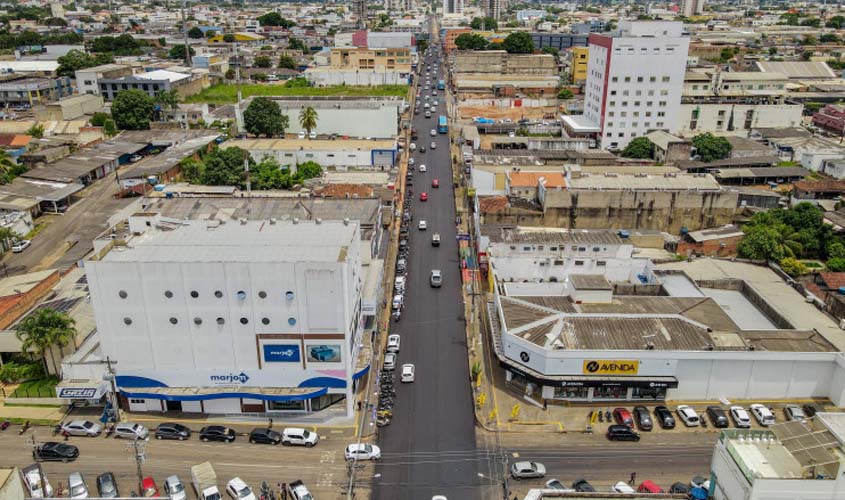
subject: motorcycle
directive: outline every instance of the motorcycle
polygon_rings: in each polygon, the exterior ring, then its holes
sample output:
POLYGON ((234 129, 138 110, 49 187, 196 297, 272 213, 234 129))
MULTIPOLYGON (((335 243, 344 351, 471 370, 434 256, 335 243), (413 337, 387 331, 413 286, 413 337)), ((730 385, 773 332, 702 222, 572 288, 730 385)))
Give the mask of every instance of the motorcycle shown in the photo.
POLYGON ((392 317, 393 321, 398 322, 400 321, 401 317, 401 312, 397 310, 392 313, 392 317))
POLYGON ((30 425, 30 421, 28 420, 26 420, 24 424, 22 426, 19 432, 19 434, 23 434, 29 429, 30 425))
POLYGON ((604 415, 603 411, 599 410, 598 411, 598 418, 599 422, 604 422, 604 418, 603 415, 604 415))
POLYGON ((11 424, 12 423, 8 420, 4 420, 1 424, 0 422, 0 431, 5 431, 11 424))
POLYGON ((106 426, 104 434, 105 438, 107 438, 113 434, 115 429, 115 428, 114 424, 110 424, 106 426))
POLYGON ((611 412, 610 410, 606 410, 605 413, 605 418, 607 422, 611 422, 611 412))
POLYGON ((58 425, 54 426, 52 433, 54 436, 59 434, 60 433, 62 429, 62 425, 60 424, 56 424, 58 425))

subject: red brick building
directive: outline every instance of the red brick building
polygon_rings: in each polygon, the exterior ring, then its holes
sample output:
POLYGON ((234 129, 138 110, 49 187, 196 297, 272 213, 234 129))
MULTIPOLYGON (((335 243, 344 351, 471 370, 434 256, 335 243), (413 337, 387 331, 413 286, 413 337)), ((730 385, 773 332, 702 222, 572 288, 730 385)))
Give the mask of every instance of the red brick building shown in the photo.
POLYGON ((815 113, 812 120, 814 125, 837 134, 841 134, 845 133, 845 106, 829 104, 825 106, 815 113))

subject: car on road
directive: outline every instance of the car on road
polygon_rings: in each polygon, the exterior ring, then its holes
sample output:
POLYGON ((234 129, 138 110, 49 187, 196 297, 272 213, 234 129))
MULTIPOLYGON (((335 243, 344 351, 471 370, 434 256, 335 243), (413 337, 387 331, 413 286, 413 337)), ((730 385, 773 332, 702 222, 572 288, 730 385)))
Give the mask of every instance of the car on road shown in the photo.
POLYGON ((431 150, 432 149, 436 149, 436 142, 432 141, 430 145, 431 150))
POLYGON ((366 443, 358 443, 354 444, 351 444, 346 447, 344 454, 346 460, 378 460, 381 456, 381 452, 378 446, 366 443))
POLYGON ((581 479, 572 483, 572 487, 575 491, 580 492, 596 492, 595 488, 587 481, 585 479, 581 479))
POLYGON ((440 244, 441 239, 439 233, 434 233, 432 236, 432 246, 438 247, 440 244))
POLYGON ((396 364, 396 359, 397 357, 395 353, 388 353, 384 356, 383 369, 388 371, 395 370, 396 364))
POLYGON ((282 435, 278 432, 268 428, 255 428, 250 433, 248 439, 251 444, 266 444, 277 445, 282 442, 282 435))
POLYGON ((680 405, 675 409, 682 422, 688 427, 694 427, 700 425, 700 420, 698 415, 693 408, 687 405, 680 405))
POLYGON ((96 485, 99 498, 113 498, 120 497, 119 491, 115 477, 112 472, 106 472, 99 475, 96 480, 96 485))
POLYGON ((46 442, 36 447, 33 451, 33 458, 36 462, 43 461, 55 461, 68 462, 77 459, 79 455, 79 451, 77 447, 73 445, 56 442, 46 442))
MULTIPOLYGON (((393 310, 397 310, 401 309, 404 303, 404 296, 401 294, 397 294, 393 296, 392 304, 392 308, 393 310)), ((403 271, 404 269, 404 264, 403 266, 403 271)), ((397 272, 398 270, 398 266, 397 266, 397 272)))
POLYGON ((615 483, 611 489, 615 493, 629 493, 631 494, 636 493, 635 489, 633 488, 627 483, 623 481, 618 481, 620 482, 615 483))
POLYGON ((308 447, 312 447, 319 443, 319 437, 317 433, 301 428, 285 428, 282 433, 282 444, 286 446, 293 445, 298 445, 308 447))
POLYGON ((421 192, 419 197, 420 201, 424 201, 423 202, 428 200, 428 197, 427 192, 421 192))
POLYGON ((157 428, 155 434, 156 439, 169 439, 184 440, 190 438, 191 434, 191 430, 182 424, 174 423, 162 423, 157 428))
POLYGON ((388 336, 386 348, 386 352, 398 352, 400 349, 400 343, 401 339, 399 334, 392 334, 388 336))
POLYGON ((608 426, 607 437, 608 439, 614 441, 639 441, 640 437, 639 433, 635 431, 632 427, 624 424, 617 424, 608 426))
POLYGON ((140 496, 148 498, 157 498, 161 496, 158 488, 153 478, 151 477, 146 477, 142 479, 141 490, 141 494, 140 496))
POLYGON ((415 364, 403 364, 401 371, 401 383, 413 383, 415 379, 415 364))
POLYGON ((137 439, 145 440, 149 437, 149 432, 147 428, 141 424, 130 422, 123 422, 116 425, 115 424, 114 433, 115 438, 137 439))
POLYGON ((431 287, 438 288, 442 286, 442 271, 434 269, 436 270, 431 270, 430 277, 430 283, 431 287))
POLYGON ((427 170, 427 168, 425 164, 421 164, 418 168, 418 171, 422 173, 425 173, 427 170))
POLYGON ((90 421, 84 420, 77 420, 64 424, 61 429, 61 430, 73 436, 81 436, 94 437, 99 436, 102 430, 100 425, 90 421))
POLYGON ((187 500, 187 495, 184 484, 181 481, 177 475, 171 475, 164 480, 164 491, 170 496, 171 500, 187 500))
POLYGON ((256 497, 249 486, 239 477, 236 477, 228 482, 226 490, 229 495, 235 500, 256 500, 256 497))
POLYGON ((31 244, 32 246, 32 241, 28 240, 20 240, 15 242, 12 246, 12 252, 16 253, 20 253, 27 249, 31 244))
POLYGON ((439 180, 437 179, 433 179, 432 182, 432 187, 435 188, 439 188, 439 180))
POLYGON ((648 409, 644 406, 635 406, 633 409, 633 415, 636 422, 640 430, 645 431, 651 431, 653 428, 653 421, 649 413, 648 409))
POLYGON ((427 222, 424 220, 420 220, 418 224, 418 229, 422 231, 427 229, 427 222))
POLYGON ((804 412, 800 406, 793 404, 785 405, 784 413, 788 421, 805 421, 806 417, 804 412))
POLYGON ((707 406, 706 412, 711 422, 715 428, 725 428, 729 426, 729 421, 727 416, 724 410, 720 407, 715 405, 707 406))
POLYGON ((550 490, 554 490, 564 492, 570 492, 575 491, 565 486, 562 482, 557 479, 551 479, 545 483, 545 488, 550 490))
POLYGON ((426 147, 423 145, 421 145, 418 151, 421 153, 425 153, 426 151, 426 147))
POLYGON ((433 137, 435 137, 437 134, 437 130, 435 129, 431 129, 430 131, 430 135, 433 137))
POLYGON ((530 461, 519 461, 512 464, 510 472, 512 478, 517 480, 535 478, 541 478, 545 476, 546 471, 545 466, 541 463, 530 461))
POLYGON ((88 498, 89 494, 88 488, 83 475, 78 472, 69 473, 68 480, 68 490, 70 498, 81 499, 88 498))
POLYGON ((225 426, 213 425, 201 428, 199 436, 201 441, 208 442, 208 441, 233 442, 235 439, 235 431, 225 426))
POLYGON ((628 426, 629 428, 633 428, 634 424, 633 418, 630 412, 625 408, 618 407, 614 409, 612 413, 614 419, 618 424, 628 426))
POLYGON ((758 403, 750 405, 751 412, 760 425, 765 426, 769 426, 775 424, 775 417, 773 413, 764 405, 758 403))
POLYGON ((730 414, 735 426, 738 428, 751 428, 751 419, 747 411, 743 407, 739 406, 732 406, 729 411, 730 414))

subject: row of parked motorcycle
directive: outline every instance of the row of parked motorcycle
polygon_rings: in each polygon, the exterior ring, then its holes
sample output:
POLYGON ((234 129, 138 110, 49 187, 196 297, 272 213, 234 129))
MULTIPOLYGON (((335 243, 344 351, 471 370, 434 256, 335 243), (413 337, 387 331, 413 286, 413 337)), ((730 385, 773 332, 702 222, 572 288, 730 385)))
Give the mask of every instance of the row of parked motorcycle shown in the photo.
POLYGON ((390 425, 393 413, 394 400, 396 393, 394 382, 394 375, 393 371, 383 370, 380 373, 379 388, 379 399, 376 416, 376 423, 378 427, 382 427, 390 425))
MULTIPOLYGON (((411 207, 412 199, 412 195, 409 190, 405 199, 403 206, 403 213, 400 228, 400 238, 396 263, 395 273, 397 278, 406 278, 408 270, 407 266, 410 249, 409 239, 410 233, 410 225, 413 219, 411 207)), ((394 294, 392 304, 392 318, 394 322, 400 322, 402 310, 404 307, 404 300, 405 286, 394 286, 394 294)), ((405 280, 396 280, 404 284, 405 280)))

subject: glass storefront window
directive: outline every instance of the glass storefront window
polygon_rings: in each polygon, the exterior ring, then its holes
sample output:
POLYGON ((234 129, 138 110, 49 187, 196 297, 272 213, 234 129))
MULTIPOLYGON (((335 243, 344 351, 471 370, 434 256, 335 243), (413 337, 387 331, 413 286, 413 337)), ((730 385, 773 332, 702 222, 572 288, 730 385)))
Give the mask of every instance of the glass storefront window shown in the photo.
POLYGON ((662 400, 664 400, 666 395, 666 388, 638 388, 636 387, 632 389, 632 399, 662 400))
POLYGON ((588 397, 589 387, 555 387, 554 394, 554 399, 582 399, 586 400, 588 397))
POLYGON ((610 387, 598 387, 594 388, 593 399, 625 399, 627 395, 627 388, 619 386, 614 386, 610 387))
POLYGON ((324 409, 337 403, 345 399, 345 395, 341 394, 326 394, 316 398, 311 399, 311 411, 318 411, 324 409))
POLYGON ((286 401, 282 402, 276 401, 268 401, 268 410, 305 410, 305 403, 304 399, 299 401, 286 401))

